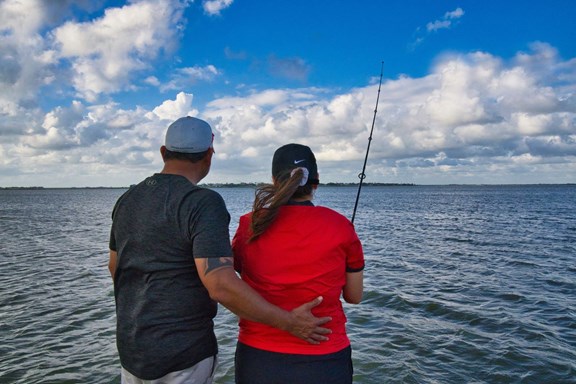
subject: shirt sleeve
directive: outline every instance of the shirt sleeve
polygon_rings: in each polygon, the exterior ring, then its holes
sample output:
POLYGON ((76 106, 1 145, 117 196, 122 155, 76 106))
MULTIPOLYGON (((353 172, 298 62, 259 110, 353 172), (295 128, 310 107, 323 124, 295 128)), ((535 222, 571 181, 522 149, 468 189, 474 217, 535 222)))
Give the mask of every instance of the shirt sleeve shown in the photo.
POLYGON ((346 272, 359 272, 365 269, 365 263, 363 250, 362 245, 355 231, 352 226, 348 244, 346 250, 347 254, 346 263, 346 272))
POLYGON ((113 251, 117 251, 116 240, 113 232, 111 229, 110 233, 109 244, 109 249, 113 251))
POLYGON ((229 213, 221 196, 214 191, 208 190, 202 199, 198 213, 190 219, 190 233, 193 244, 193 254, 195 258, 204 258, 231 257, 232 253, 230 243, 229 227, 230 217, 229 213))
POLYGON ((114 228, 114 220, 116 211, 120 198, 115 204, 111 215, 112 221, 111 229, 110 230, 109 245, 109 249, 113 251, 117 251, 117 247, 114 228))

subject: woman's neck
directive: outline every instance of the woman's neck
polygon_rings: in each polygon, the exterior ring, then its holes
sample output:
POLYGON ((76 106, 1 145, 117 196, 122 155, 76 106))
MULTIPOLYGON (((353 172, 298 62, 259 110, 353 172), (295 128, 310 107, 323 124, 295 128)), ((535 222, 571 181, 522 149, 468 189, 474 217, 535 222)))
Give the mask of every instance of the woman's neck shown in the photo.
POLYGON ((303 196, 296 198, 291 198, 290 200, 295 202, 299 202, 312 201, 313 199, 313 195, 311 194, 303 196))

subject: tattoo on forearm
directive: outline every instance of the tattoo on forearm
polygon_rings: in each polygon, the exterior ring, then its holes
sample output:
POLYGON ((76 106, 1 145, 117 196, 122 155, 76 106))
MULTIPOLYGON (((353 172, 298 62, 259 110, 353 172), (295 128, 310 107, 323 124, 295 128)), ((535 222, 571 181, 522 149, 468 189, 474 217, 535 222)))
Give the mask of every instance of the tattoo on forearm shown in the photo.
POLYGON ((205 271, 204 271, 206 275, 211 272, 217 269, 224 267, 233 267, 233 259, 230 257, 222 257, 218 258, 206 258, 205 267, 205 271))

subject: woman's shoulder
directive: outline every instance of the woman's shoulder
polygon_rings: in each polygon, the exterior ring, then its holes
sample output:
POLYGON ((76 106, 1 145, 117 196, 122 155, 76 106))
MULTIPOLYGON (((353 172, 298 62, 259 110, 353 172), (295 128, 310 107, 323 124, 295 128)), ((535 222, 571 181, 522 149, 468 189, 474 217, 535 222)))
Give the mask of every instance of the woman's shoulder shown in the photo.
POLYGON ((344 223, 350 223, 350 221, 347 217, 333 209, 328 207, 322 206, 315 206, 314 209, 315 216, 326 218, 330 220, 337 221, 344 223))
POLYGON ((250 224, 252 217, 252 212, 247 212, 249 213, 242 214, 239 218, 239 222, 240 226, 246 226, 250 224))

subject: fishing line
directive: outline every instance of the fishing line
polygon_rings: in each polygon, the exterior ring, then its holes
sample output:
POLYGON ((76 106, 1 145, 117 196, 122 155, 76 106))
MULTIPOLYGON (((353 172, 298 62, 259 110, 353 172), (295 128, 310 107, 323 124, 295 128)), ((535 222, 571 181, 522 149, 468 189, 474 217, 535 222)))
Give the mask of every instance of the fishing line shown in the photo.
POLYGON ((356 213, 363 181, 366 177, 365 171, 373 133, 376 118, 378 107, 380 94, 383 75, 383 67, 384 63, 382 60, 381 66, 381 70, 378 90, 376 102, 370 134, 368 139, 368 143, 362 171, 358 176, 360 180, 359 184, 355 203, 351 221, 353 224, 355 217, 356 213))

